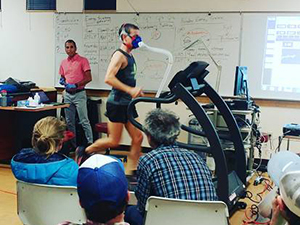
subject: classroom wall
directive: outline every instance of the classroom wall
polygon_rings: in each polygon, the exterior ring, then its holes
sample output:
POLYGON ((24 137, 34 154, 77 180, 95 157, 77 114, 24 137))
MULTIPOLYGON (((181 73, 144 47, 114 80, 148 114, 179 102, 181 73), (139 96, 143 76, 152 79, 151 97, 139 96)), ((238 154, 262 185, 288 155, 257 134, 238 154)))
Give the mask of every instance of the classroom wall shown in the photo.
MULTIPOLYGON (((272 107, 260 106, 260 119, 259 130, 262 132, 267 133, 271 135, 271 140, 267 143, 263 144, 262 149, 262 158, 269 158, 275 151, 278 146, 278 137, 282 135, 282 128, 284 124, 293 123, 300 123, 300 118, 299 109, 293 108, 272 107)), ((171 110, 175 112, 180 118, 180 123, 188 125, 190 119, 192 115, 183 102, 178 102, 178 104, 170 104, 162 105, 162 108, 171 110)), ((137 106, 137 110, 139 114, 139 118, 140 122, 144 121, 146 113, 155 107, 153 104, 145 103, 139 103, 137 106)), ((298 141, 290 141, 290 150, 297 153, 300 153, 300 140, 298 141)), ((184 142, 188 141, 188 134, 185 132, 183 130, 179 136, 179 141, 184 142)), ((122 144, 129 144, 130 139, 128 134, 124 132, 122 140, 122 144)), ((100 110, 102 114, 105 112, 105 104, 106 98, 102 98, 103 102, 100 107, 100 110)), ((283 139, 280 149, 283 150, 287 149, 287 140, 283 139)), ((149 146, 145 137, 143 141, 143 146, 149 146)), ((107 121, 106 117, 102 115, 101 120, 103 121, 107 121)), ((255 157, 259 157, 256 149, 255 153, 255 157)), ((247 116, 248 120, 252 117, 247 116)))
MULTIPOLYGON (((300 124, 300 109, 294 108, 290 108, 268 107, 260 107, 261 112, 260 116, 261 126, 261 131, 270 133, 272 135, 271 139, 273 146, 271 147, 274 151, 278 146, 278 137, 283 134, 283 125, 291 123, 296 123, 300 124)), ((300 153, 300 141, 290 141, 290 150, 297 153, 300 153)), ((264 158, 268 158, 272 152, 268 149, 270 149, 270 143, 264 147, 264 158)), ((281 150, 287 149, 287 141, 288 140, 284 139, 281 144, 281 150)))
POLYGON ((117 10, 124 12, 131 12, 135 11, 142 12, 205 12, 212 11, 210 12, 219 11, 283 11, 299 11, 300 9, 299 1, 295 0, 289 0, 285 1, 279 0, 225 0, 187 0, 183 1, 165 0, 129 0, 127 1, 123 0, 117 0, 117 10), (129 1, 134 8, 134 11, 128 2, 129 1))
POLYGON ((53 86, 54 82, 54 29, 53 12, 26 12, 26 0, 2 0, 1 3, 2 10, 0 13, 0 80, 3 80, 12 77, 22 80, 31 80, 37 83, 37 85, 45 87, 49 86, 53 86))
MULTIPOLYGON (((4 80, 10 76, 22 80, 31 80, 35 82, 41 87, 49 87, 54 86, 54 75, 57 71, 54 68, 55 51, 54 46, 54 12, 26 12, 25 8, 26 0, 1 0, 2 11, 0 14, 0 80, 4 80)), ((247 11, 300 11, 300 4, 294 0, 286 0, 283 5, 282 0, 267 0, 263 1, 253 0, 229 0, 225 1, 209 0, 202 1, 196 0, 177 1, 169 0, 154 0, 150 1, 140 0, 130 0, 131 4, 139 11, 152 12, 193 11, 236 11, 240 10, 247 11)), ((282 126, 286 123, 300 123, 300 118, 299 109, 270 107, 261 107, 261 130, 272 134, 274 148, 276 148, 278 136, 282 134, 282 126)), ((181 123, 187 123, 189 119, 185 106, 182 103, 177 106, 173 104, 167 108, 174 109, 181 119, 181 123)), ((127 1, 120 0, 116 2, 118 11, 129 12, 133 12, 127 1)), ((137 109, 140 110, 141 120, 143 120, 145 113, 152 108, 147 105, 142 106, 137 109)), ((292 143, 291 148, 294 151, 300 151, 300 147, 299 143, 292 143)), ((179 140, 183 141, 187 139, 187 133, 182 133, 179 140)), ((124 134, 123 143, 129 143, 129 138, 127 134, 124 134)), ((106 111, 102 103, 101 110, 102 114, 106 111)), ((284 141, 281 148, 284 149, 286 144, 284 141)), ((105 121, 106 119, 103 115, 101 120, 105 121)), ((269 150, 269 145, 264 147, 269 150)), ((267 151, 266 157, 270 154, 267 151)))

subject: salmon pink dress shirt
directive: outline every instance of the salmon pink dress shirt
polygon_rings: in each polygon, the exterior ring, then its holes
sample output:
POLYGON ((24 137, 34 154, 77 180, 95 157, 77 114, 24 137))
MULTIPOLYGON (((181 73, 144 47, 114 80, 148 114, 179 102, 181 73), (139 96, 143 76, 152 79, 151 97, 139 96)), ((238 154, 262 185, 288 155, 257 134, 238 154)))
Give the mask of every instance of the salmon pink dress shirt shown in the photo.
MULTIPOLYGON (((67 83, 71 84, 75 84, 83 80, 85 75, 84 73, 87 71, 91 70, 90 65, 87 59, 88 58, 83 57, 78 54, 77 54, 72 57, 67 58, 62 61, 60 66, 59 73, 61 76, 65 77, 67 83)), ((82 89, 85 87, 83 86, 79 86, 78 89, 82 89)))

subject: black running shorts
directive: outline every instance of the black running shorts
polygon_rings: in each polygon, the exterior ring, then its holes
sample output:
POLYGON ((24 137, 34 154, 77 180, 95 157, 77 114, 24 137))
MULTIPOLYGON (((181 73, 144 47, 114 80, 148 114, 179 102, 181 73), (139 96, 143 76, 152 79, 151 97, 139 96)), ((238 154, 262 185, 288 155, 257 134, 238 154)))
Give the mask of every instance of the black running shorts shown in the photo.
MULTIPOLYGON (((108 117, 109 121, 118 123, 122 123, 126 124, 128 121, 127 111, 128 105, 118 105, 110 103, 107 103, 106 106, 106 111, 105 116, 108 117)), ((133 117, 136 118, 138 117, 138 115, 136 110, 134 107, 133 113, 133 117)))

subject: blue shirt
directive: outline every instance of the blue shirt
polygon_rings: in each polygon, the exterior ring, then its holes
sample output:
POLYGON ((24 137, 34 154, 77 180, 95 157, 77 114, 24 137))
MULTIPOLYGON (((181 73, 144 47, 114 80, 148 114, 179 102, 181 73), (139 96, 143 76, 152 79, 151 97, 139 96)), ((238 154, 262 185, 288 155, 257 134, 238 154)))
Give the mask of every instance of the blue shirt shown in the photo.
POLYGON ((29 148, 27 149, 23 149, 12 158, 11 163, 12 172, 17 179, 27 182, 34 183, 53 185, 70 186, 77 186, 77 182, 78 166, 74 160, 67 157, 58 153, 55 153, 51 155, 44 155, 36 153, 33 149, 29 148))
POLYGON ((138 202, 138 208, 142 214, 144 212, 147 199, 151 196, 157 196, 171 198, 191 200, 203 200, 212 201, 217 200, 216 191, 213 184, 211 174, 205 162, 195 153, 175 146, 163 146, 156 149, 141 157, 138 165, 137 174, 137 186, 135 192, 138 202))

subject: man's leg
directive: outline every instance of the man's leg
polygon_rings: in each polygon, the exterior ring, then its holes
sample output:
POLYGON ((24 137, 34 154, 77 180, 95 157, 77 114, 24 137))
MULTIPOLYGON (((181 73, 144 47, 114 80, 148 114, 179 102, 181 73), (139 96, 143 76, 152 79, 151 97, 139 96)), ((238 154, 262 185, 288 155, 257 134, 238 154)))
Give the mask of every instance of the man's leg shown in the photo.
POLYGON ((76 109, 78 114, 79 119, 79 123, 80 123, 84 131, 88 144, 92 144, 93 142, 93 135, 92 130, 89 119, 88 118, 87 105, 87 101, 86 92, 84 91, 80 92, 75 94, 74 104, 76 105, 76 109))
POLYGON ((64 109, 65 113, 65 116, 67 124, 68 130, 72 132, 75 136, 72 140, 71 138, 71 144, 74 149, 77 145, 76 146, 76 127, 75 123, 76 109, 75 104, 74 106, 72 98, 73 96, 65 92, 64 95, 64 103, 69 104, 71 105, 69 107, 64 109))
POLYGON ((90 154, 93 153, 104 153, 106 149, 115 147, 119 146, 119 145, 122 135, 124 124, 122 123, 118 123, 108 121, 108 128, 109 136, 104 138, 101 138, 96 141, 86 149, 86 152, 90 154))

